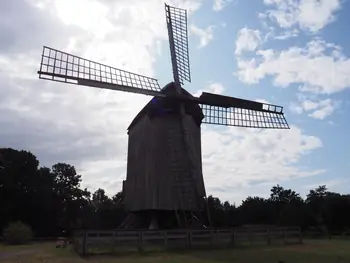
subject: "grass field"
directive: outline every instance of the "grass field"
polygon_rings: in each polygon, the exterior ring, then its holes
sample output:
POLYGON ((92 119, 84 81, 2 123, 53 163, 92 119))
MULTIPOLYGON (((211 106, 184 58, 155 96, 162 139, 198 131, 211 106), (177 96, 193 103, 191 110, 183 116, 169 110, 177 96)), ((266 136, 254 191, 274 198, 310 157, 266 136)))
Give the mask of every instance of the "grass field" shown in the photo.
POLYGON ((70 248, 62 249, 56 249, 54 243, 39 243, 22 246, 8 246, 0 245, 0 262, 5 263, 37 263, 41 262, 50 263, 78 263, 82 262, 101 263, 111 263, 115 262, 122 263, 197 263, 228 263, 236 262, 249 263, 253 262, 266 263, 276 263, 280 261, 287 263, 297 262, 300 263, 340 263, 350 262, 350 240, 306 240, 303 244, 299 245, 275 246, 243 247, 238 247, 233 249, 177 252, 147 253, 140 254, 136 253, 120 256, 93 256, 83 259, 76 255, 70 248))

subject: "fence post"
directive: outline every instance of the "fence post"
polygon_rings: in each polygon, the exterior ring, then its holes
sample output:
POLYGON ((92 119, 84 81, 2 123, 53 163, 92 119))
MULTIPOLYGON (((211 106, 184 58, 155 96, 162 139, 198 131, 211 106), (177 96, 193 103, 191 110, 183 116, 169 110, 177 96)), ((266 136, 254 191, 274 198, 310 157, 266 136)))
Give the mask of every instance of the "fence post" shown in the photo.
POLYGON ((231 245, 233 245, 234 247, 235 243, 235 230, 233 227, 231 231, 232 232, 231 239, 231 245))
POLYGON ((164 237, 164 242, 165 250, 167 250, 168 241, 167 232, 168 231, 164 231, 163 233, 164 237))
POLYGON ((138 252, 142 252, 143 250, 143 233, 144 232, 140 231, 138 233, 138 252))
POLYGON ((250 228, 249 227, 248 232, 249 242, 251 246, 253 243, 252 229, 250 228))
POLYGON ((85 256, 87 251, 87 237, 88 235, 86 230, 85 229, 83 235, 82 250, 82 255, 85 256))
POLYGON ((192 239, 191 230, 188 230, 188 248, 191 249, 191 244, 192 246, 191 242, 192 244, 191 239, 192 239))
POLYGON ((281 229, 283 236, 283 240, 284 244, 287 244, 287 236, 286 229, 287 228, 283 227, 281 229))
POLYGON ((270 245, 271 245, 271 233, 270 228, 267 228, 267 244, 270 245))
POLYGON ((113 231, 112 240, 112 253, 115 253, 116 241, 116 231, 113 231))

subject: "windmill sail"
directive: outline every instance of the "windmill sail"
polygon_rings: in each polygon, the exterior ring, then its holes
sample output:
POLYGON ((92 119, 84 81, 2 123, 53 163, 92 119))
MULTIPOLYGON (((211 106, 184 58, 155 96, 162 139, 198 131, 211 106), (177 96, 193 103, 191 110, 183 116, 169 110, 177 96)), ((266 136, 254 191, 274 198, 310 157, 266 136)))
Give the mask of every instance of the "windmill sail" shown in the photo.
POLYGON ((38 72, 40 78, 54 81, 74 84, 100 88, 104 89, 117 90, 155 96, 165 96, 160 91, 161 89, 156 79, 147 77, 129 72, 92 61, 67 53, 44 46, 41 60, 40 69, 38 72))
POLYGON ((183 85, 184 80, 191 82, 189 61, 188 42, 187 17, 187 11, 183 9, 172 7, 166 4, 165 3, 166 19, 167 24, 170 46, 170 50, 173 70, 173 74, 175 83, 183 85))
POLYGON ((289 129, 289 126, 283 114, 283 107, 275 105, 263 103, 220 95, 208 93, 202 93, 199 99, 199 104, 202 109, 204 117, 202 121, 203 123, 220 125, 254 128, 277 129, 289 129))

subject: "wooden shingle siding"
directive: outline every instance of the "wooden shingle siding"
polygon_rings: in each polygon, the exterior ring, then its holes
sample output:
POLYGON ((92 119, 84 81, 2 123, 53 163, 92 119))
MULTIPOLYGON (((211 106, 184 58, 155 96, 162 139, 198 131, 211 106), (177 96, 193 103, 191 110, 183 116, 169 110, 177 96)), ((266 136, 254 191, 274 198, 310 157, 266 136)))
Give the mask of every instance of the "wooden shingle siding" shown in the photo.
POLYGON ((131 211, 148 210, 174 210, 178 209, 191 211, 202 210, 201 197, 205 196, 204 182, 202 173, 201 162, 201 155, 200 126, 195 123, 192 116, 187 114, 184 120, 185 129, 183 132, 181 118, 177 113, 156 116, 150 119, 147 113, 135 123, 129 131, 128 161, 127 168, 127 177, 124 184, 125 202, 126 207, 131 211), (192 147, 186 148, 185 144, 186 140, 192 147), (184 138, 184 131, 186 135, 184 138))

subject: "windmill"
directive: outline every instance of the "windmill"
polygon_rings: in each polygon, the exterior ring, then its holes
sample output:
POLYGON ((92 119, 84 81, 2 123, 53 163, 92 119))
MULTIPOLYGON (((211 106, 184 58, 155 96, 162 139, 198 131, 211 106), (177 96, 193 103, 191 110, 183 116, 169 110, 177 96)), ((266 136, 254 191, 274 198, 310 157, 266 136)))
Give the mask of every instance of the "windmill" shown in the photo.
POLYGON ((200 127, 202 123, 229 126, 256 128, 285 129, 290 129, 283 113, 283 107, 264 103, 204 92, 197 98, 182 88, 184 81, 191 82, 188 49, 187 16, 186 10, 165 5, 165 10, 174 80, 161 89, 156 79, 136 74, 95 62, 51 48, 44 46, 39 71, 39 78, 54 81, 111 90, 129 92, 152 96, 154 97, 135 117, 128 128, 128 142, 127 175, 123 183, 124 204, 130 213, 121 226, 123 228, 161 228, 170 227, 167 223, 173 219, 177 227, 192 227, 204 225, 200 215, 205 211, 206 195, 202 171, 201 142, 201 134, 200 127))

